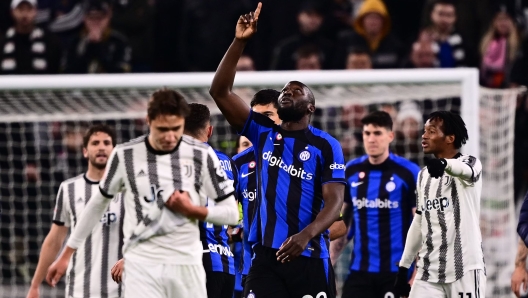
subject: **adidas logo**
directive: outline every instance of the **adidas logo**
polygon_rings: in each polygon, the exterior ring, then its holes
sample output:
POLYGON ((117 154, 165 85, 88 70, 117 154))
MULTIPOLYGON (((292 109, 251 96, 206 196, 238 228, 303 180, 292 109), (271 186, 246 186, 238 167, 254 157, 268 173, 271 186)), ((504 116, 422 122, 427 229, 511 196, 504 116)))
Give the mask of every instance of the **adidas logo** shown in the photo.
POLYGON ((146 176, 146 173, 142 170, 140 170, 140 171, 137 175, 136 177, 142 177, 146 176))

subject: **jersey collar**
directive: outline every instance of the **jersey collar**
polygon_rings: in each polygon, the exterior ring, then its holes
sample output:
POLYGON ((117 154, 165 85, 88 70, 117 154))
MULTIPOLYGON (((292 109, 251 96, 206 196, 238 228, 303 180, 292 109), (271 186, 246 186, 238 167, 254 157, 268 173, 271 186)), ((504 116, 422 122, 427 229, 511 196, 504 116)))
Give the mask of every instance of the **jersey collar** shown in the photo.
POLYGON ((149 136, 148 134, 145 138, 145 144, 148 151, 156 155, 161 155, 170 154, 178 150, 183 138, 183 136, 182 136, 173 150, 169 151, 162 151, 154 149, 151 145, 148 140, 148 136, 149 136))
POLYGON ((85 172, 83 176, 83 177, 86 182, 86 183, 94 185, 92 184, 98 184, 99 182, 100 181, 96 181, 90 180, 87 176, 85 172))

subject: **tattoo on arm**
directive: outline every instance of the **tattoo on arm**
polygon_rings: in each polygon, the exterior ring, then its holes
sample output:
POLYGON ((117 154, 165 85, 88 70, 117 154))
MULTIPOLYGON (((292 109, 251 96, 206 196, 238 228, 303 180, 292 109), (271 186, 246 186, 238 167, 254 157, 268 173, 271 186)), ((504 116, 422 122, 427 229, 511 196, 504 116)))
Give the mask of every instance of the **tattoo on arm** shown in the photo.
POLYGON ((519 240, 517 253, 515 261, 515 266, 517 267, 521 267, 525 268, 526 266, 526 261, 528 254, 528 249, 522 240, 519 240))

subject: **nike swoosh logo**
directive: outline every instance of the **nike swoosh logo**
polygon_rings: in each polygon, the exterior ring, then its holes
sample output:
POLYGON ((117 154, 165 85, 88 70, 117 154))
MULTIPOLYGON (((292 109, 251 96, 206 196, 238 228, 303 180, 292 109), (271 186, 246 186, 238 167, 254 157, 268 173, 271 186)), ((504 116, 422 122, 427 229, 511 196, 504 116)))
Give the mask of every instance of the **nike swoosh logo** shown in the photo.
POLYGON ((241 174, 241 177, 244 178, 248 176, 253 173, 255 172, 253 171, 251 172, 250 172, 246 174, 242 173, 244 174, 241 174))
POLYGON ((353 182, 352 181, 351 186, 354 188, 364 183, 365 182, 353 182))

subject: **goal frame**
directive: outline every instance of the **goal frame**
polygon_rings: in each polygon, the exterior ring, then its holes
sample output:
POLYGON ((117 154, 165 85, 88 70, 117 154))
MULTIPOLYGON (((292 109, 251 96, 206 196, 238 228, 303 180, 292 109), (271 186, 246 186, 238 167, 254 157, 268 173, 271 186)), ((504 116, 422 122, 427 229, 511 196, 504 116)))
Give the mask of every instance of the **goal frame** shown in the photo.
MULTIPOLYGON (((470 137, 467 143, 461 150, 465 153, 479 157, 480 134, 479 129, 479 92, 478 69, 474 68, 456 68, 452 69, 405 69, 383 70, 334 70, 312 71, 272 71, 250 72, 238 72, 235 79, 234 87, 282 85, 291 80, 301 81, 307 85, 348 85, 371 84, 415 84, 438 83, 459 83, 461 87, 461 115, 465 122, 470 137)), ((157 88, 165 86, 175 88, 206 88, 210 86, 215 73, 162 73, 140 74, 54 75, 25 75, 0 77, 0 90, 26 91, 33 90, 47 90, 110 89, 143 88, 157 88)), ((23 117, 34 118, 36 122, 43 119, 37 114, 23 117)), ((29 118, 21 121, 31 121, 29 118)))

